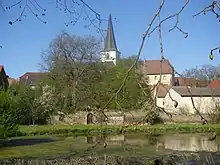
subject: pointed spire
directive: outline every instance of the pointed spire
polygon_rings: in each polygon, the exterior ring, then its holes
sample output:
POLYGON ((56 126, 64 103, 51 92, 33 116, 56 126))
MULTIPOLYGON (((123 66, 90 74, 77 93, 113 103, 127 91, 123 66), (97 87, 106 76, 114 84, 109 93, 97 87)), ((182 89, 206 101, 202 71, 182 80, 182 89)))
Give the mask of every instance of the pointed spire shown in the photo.
POLYGON ((117 48, 114 34, 112 21, 111 14, 109 16, 108 26, 107 35, 105 39, 104 51, 110 51, 112 50, 117 51, 117 48))

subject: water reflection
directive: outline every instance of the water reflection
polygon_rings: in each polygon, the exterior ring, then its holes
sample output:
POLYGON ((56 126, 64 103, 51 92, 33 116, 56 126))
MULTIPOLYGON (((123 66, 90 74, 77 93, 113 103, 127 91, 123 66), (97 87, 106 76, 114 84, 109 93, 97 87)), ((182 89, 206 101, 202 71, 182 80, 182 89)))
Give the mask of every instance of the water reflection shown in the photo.
POLYGON ((109 144, 116 145, 120 145, 124 144, 125 140, 125 136, 123 135, 116 135, 114 136, 88 136, 86 137, 86 141, 88 144, 99 143, 103 143, 105 142, 109 144))
POLYGON ((164 145, 165 149, 168 149, 182 151, 190 151, 194 152, 201 151, 215 152, 220 151, 220 146, 219 148, 220 140, 219 138, 215 138, 217 139, 213 141, 209 141, 207 136, 203 135, 193 134, 190 135, 180 135, 164 136, 160 139, 164 145))
POLYGON ((209 141, 208 138, 207 133, 206 135, 198 134, 174 134, 170 135, 156 136, 136 135, 125 135, 105 136, 100 136, 86 137, 86 142, 90 144, 99 142, 102 143, 106 142, 109 145, 121 145, 130 144, 143 146, 146 145, 154 146, 156 151, 174 150, 177 151, 186 151, 195 152, 200 151, 215 152, 220 151, 220 138, 218 137, 213 141, 209 141))

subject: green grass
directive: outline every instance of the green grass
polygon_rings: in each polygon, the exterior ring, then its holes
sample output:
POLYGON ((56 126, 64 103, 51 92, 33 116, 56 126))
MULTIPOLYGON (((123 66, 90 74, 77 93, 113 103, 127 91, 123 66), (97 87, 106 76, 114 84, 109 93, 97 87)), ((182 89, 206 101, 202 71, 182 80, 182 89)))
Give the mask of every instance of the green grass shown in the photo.
POLYGON ((189 124, 166 124, 164 125, 140 126, 114 126, 86 125, 55 125, 33 126, 19 126, 19 131, 17 135, 18 136, 23 136, 44 135, 54 135, 52 134, 61 135, 87 135, 108 134, 113 134, 134 133, 156 134, 178 133, 198 133, 215 132, 220 133, 220 124, 213 125, 189 124))

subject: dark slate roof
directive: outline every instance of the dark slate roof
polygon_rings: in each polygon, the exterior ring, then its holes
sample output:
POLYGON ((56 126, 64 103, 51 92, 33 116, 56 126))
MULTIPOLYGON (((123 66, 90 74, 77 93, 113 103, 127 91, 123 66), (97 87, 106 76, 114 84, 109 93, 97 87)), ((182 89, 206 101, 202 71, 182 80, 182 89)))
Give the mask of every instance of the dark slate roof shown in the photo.
POLYGON ((219 97, 220 95, 220 88, 214 88, 216 89, 204 87, 193 88, 189 88, 189 92, 186 86, 173 86, 172 89, 176 91, 179 94, 184 97, 192 97, 190 96, 195 97, 219 97))
POLYGON ((39 80, 43 78, 45 76, 49 74, 46 72, 26 72, 25 74, 20 77, 20 82, 26 84, 26 85, 35 86, 39 80))
POLYGON ((104 51, 110 51, 112 50, 117 51, 117 48, 114 34, 112 21, 111 14, 109 16, 108 26, 107 35, 105 39, 104 48, 103 52, 104 51))

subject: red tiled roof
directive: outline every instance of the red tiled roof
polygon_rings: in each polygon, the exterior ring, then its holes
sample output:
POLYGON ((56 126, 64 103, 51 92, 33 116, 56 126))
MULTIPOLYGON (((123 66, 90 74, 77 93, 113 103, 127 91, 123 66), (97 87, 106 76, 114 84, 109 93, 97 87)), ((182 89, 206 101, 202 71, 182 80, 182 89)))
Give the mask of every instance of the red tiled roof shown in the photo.
MULTIPOLYGON (((159 60, 146 60, 142 62, 141 62, 144 68, 143 68, 147 73, 148 74, 160 74, 161 70, 161 61, 159 60)), ((170 60, 164 60, 162 63, 162 74, 172 74, 174 71, 169 61, 170 60)))
POLYGON ((22 82, 26 84, 27 85, 36 85, 37 81, 39 81, 42 77, 47 75, 49 73, 45 72, 26 72, 25 74, 20 77, 20 82, 22 82))
POLYGON ((4 68, 3 65, 0 65, 0 71, 4 68))
POLYGON ((207 86, 210 88, 220 88, 220 80, 214 80, 207 86))
POLYGON ((190 78, 182 77, 184 78, 180 77, 175 77, 175 83, 176 85, 174 86, 184 86, 199 87, 207 87, 209 82, 210 81, 204 80, 198 80, 194 78, 190 78))

